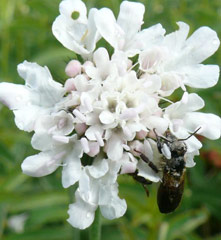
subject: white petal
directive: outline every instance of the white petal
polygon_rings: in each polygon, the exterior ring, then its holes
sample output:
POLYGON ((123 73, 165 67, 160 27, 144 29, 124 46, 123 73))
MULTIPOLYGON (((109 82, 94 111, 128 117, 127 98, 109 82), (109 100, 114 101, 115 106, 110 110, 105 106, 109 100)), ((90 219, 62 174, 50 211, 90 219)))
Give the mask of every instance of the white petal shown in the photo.
POLYGON ((109 140, 108 140, 106 145, 107 149, 106 148, 108 158, 110 158, 112 160, 116 161, 120 159, 121 159, 123 152, 123 148, 122 143, 123 145, 122 139, 117 134, 113 134, 109 140))
POLYGON ((96 141, 97 140, 96 135, 96 133, 99 133, 101 137, 103 134, 103 129, 100 127, 102 126, 96 125, 92 126, 91 126, 86 130, 85 135, 88 139, 92 141, 96 141))
POLYGON ((160 90, 161 95, 166 96, 170 96, 173 92, 175 90, 182 85, 180 83, 182 80, 179 75, 170 72, 166 72, 166 73, 161 74, 162 85, 161 92, 160 90))
POLYGON ((95 178, 99 178, 105 175, 109 169, 109 168, 108 164, 107 159, 103 159, 97 158, 93 161, 93 165, 87 167, 89 172, 91 176, 95 178))
POLYGON ((186 85, 196 88, 208 88, 213 86, 216 85, 219 78, 219 66, 217 65, 207 65, 197 64, 199 65, 194 65, 186 66, 179 70, 177 71, 185 74, 184 83, 186 85))
POLYGON ((115 118, 114 114, 109 111, 105 111, 107 110, 104 111, 103 110, 99 116, 100 121, 104 124, 110 124, 114 122, 115 118))
POLYGON ((151 161, 153 161, 153 150, 149 141, 145 139, 144 142, 144 146, 143 144, 144 151, 143 152, 146 157, 151 161))
POLYGON ((121 165, 121 172, 120 172, 121 174, 132 173, 136 171, 137 159, 130 153, 126 153, 124 154, 123 155, 123 156, 121 160, 122 164, 121 165))
POLYGON ((79 194, 78 189, 75 194, 76 201, 74 204, 70 204, 69 206, 69 210, 68 211, 69 217, 67 220, 73 227, 81 229, 84 229, 90 226, 94 220, 94 214, 96 210, 97 206, 86 202, 82 200, 79 194))
POLYGON ((179 25, 179 30, 176 31, 169 34, 165 36, 164 43, 169 49, 173 49, 173 51, 179 51, 182 45, 184 44, 189 32, 189 27, 186 23, 182 22, 177 22, 178 27, 179 25))
POLYGON ((117 23, 112 11, 110 9, 104 8, 98 11, 95 16, 95 21, 97 28, 99 32, 102 36, 110 45, 116 49, 120 49, 118 48, 121 47, 121 42, 124 41, 124 37, 125 33, 124 32, 117 23))
POLYGON ((189 168, 193 167, 197 164, 194 162, 194 156, 199 155, 199 151, 195 151, 191 153, 186 153, 185 158, 186 162, 185 166, 189 168))
POLYGON ((164 55, 164 50, 163 52, 161 48, 154 47, 152 48, 147 50, 140 53, 139 58, 138 60, 140 65, 140 69, 144 71, 145 72, 154 73, 158 70, 160 65, 164 60, 165 56, 164 55))
POLYGON ((110 58, 109 60, 109 55, 106 49, 104 48, 100 48, 96 50, 93 55, 93 59, 97 67, 101 68, 105 68, 107 64, 108 62, 109 64, 110 58))
POLYGON ((111 220, 117 218, 118 218, 124 215, 126 211, 127 207, 126 201, 123 199, 119 199, 121 198, 117 197, 110 200, 112 201, 106 206, 100 206, 100 208, 102 215, 106 218, 111 220))
POLYGON ((184 119, 184 123, 186 128, 190 131, 192 132, 196 130, 197 128, 201 126, 201 129, 197 133, 208 138, 212 140, 219 139, 221 134, 221 118, 213 114, 196 112, 187 113, 184 119))
POLYGON ((97 28, 95 22, 95 16, 98 10, 94 8, 90 9, 88 17, 88 32, 87 36, 85 40, 85 43, 87 48, 91 53, 94 50, 96 46, 96 42, 100 39, 100 35, 97 30, 97 28))
MULTIPOLYGON (((188 100, 187 102, 181 101, 171 104, 170 106, 166 108, 165 112, 166 116, 168 114, 172 120, 178 118, 182 119, 186 113, 195 111, 200 109, 204 107, 204 102, 202 98, 198 95, 194 93, 192 93, 188 95, 188 100)), ((187 96, 186 93, 185 96, 187 96)))
POLYGON ((105 218, 109 219, 113 219, 118 218, 124 215, 126 211, 127 207, 126 202, 124 199, 120 199, 117 194, 118 194, 118 189, 116 183, 115 185, 107 186, 105 186, 105 185, 100 188, 99 198, 99 202, 101 213, 105 218))
POLYGON ((168 120, 165 119, 157 116, 151 116, 146 119, 146 124, 149 129, 152 129, 156 128, 159 134, 162 134, 167 130, 168 126, 168 120))
POLYGON ((52 151, 47 151, 49 152, 42 152, 36 155, 31 156, 26 158, 23 162, 21 166, 23 173, 24 173, 30 176, 36 177, 40 177, 45 176, 52 173, 53 172, 59 167, 62 160, 62 158, 64 154, 64 152, 58 153, 56 153, 52 151))
POLYGON ((153 26, 152 26, 137 33, 134 38, 133 41, 131 41, 127 47, 127 48, 131 50, 128 50, 129 56, 133 56, 137 53, 136 49, 143 50, 153 47, 153 45, 161 43, 164 37, 165 31, 162 26, 161 24, 157 24, 153 26))
POLYGON ((63 162, 64 164, 62 172, 62 184, 64 188, 68 188, 70 186, 74 184, 80 179, 81 173, 81 163, 80 159, 82 152, 79 142, 76 142, 74 148, 76 149, 69 153, 68 153, 66 157, 63 162))
POLYGON ((37 123, 41 116, 45 115, 49 113, 49 109, 40 108, 40 107, 32 105, 31 105, 27 107, 24 107, 18 110, 14 110, 15 120, 16 125, 19 129, 30 132, 34 130, 35 130, 36 125, 38 125, 37 123))
MULTIPOLYGON (((194 136, 192 136, 187 140, 185 142, 187 146, 187 153, 189 153, 197 151, 202 147, 202 143, 194 136)), ((189 136, 188 134, 187 136, 189 136)))
POLYGON ((30 101, 30 92, 26 86, 9 83, 3 82, 4 83, 0 83, 0 101, 12 110, 21 108, 28 104, 30 101))
POLYGON ((136 2, 123 1, 120 6, 120 10, 117 22, 126 34, 126 41, 131 40, 132 40, 133 36, 140 30, 141 26, 143 23, 143 17, 145 9, 144 5, 140 3, 136 2))
POLYGON ((161 78, 156 74, 149 75, 148 73, 148 76, 147 76, 143 78, 147 81, 144 81, 143 86, 145 88, 145 92, 149 94, 155 93, 156 91, 160 90, 161 86, 161 78))
POLYGON ((36 98, 32 100, 35 101, 35 105, 43 106, 45 107, 49 107, 54 106, 54 104, 58 102, 64 94, 64 89, 61 84, 54 81, 47 67, 42 67, 35 63, 32 63, 25 61, 23 63, 18 65, 17 69, 20 76, 24 79, 25 79, 26 85, 28 87, 33 91, 33 94, 36 94, 36 98))
POLYGON ((86 30, 86 25, 80 24, 76 27, 71 21, 64 16, 63 15, 59 15, 55 20, 53 23, 52 27, 52 31, 57 40, 61 42, 63 46, 70 50, 71 50, 79 54, 87 55, 89 52, 88 50, 84 48, 83 44, 81 43, 79 39, 75 39, 76 37, 74 38, 71 33, 71 29, 74 29, 75 27, 75 31, 79 31, 77 33, 77 38, 80 38, 86 30))
POLYGON ((45 133, 35 133, 32 138, 31 143, 33 148, 37 150, 44 151, 51 150, 53 146, 53 142, 52 137, 48 134, 44 132, 45 133))
POLYGON ((197 30, 187 39, 186 44, 186 48, 182 51, 187 51, 187 49, 189 53, 188 58, 188 62, 191 63, 199 63, 203 61, 215 53, 219 46, 220 42, 216 32, 208 27, 202 27, 197 30))
POLYGON ((138 175, 139 176, 141 176, 145 178, 146 179, 150 180, 152 182, 157 182, 161 180, 160 176, 149 167, 147 163, 146 163, 142 160, 140 159, 137 165, 138 175))

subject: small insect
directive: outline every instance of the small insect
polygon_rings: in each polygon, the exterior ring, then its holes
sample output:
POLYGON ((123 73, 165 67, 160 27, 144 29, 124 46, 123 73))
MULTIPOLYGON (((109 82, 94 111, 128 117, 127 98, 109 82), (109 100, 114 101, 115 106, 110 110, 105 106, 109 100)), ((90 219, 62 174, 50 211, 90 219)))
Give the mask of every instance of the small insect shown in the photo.
POLYGON ((178 206, 182 198, 184 187, 185 173, 186 169, 185 164, 186 160, 185 159, 185 155, 187 151, 187 146, 184 141, 188 139, 195 134, 201 128, 199 128, 185 139, 177 139, 170 131, 166 131, 165 136, 159 136, 154 128, 153 130, 156 136, 157 147, 159 152, 162 154, 162 162, 161 160, 162 169, 158 169, 144 154, 140 153, 140 158, 144 161, 152 168, 154 172, 158 173, 160 170, 163 173, 162 182, 158 188, 157 199, 158 206, 161 213, 169 213, 174 211, 178 206))

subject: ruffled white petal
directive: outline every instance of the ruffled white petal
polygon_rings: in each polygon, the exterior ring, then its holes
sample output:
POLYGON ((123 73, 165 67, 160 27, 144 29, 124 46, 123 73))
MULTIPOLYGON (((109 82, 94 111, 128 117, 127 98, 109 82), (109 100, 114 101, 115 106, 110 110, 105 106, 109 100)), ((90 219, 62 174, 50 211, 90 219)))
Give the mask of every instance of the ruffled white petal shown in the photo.
POLYGON ((160 176, 150 168, 147 164, 147 163, 142 160, 139 160, 138 164, 137 165, 138 172, 138 176, 141 176, 145 178, 146 179, 150 180, 152 182, 157 182, 161 180, 160 176))
POLYGON ((102 111, 102 112, 99 116, 100 121, 104 124, 112 124, 114 122, 115 118, 114 114, 109 111, 102 111))
POLYGON ((203 62, 206 59, 215 53, 218 48, 220 44, 219 38, 218 37, 215 31, 208 27, 204 26, 195 31, 187 40, 185 46, 183 50, 183 56, 184 60, 187 64, 187 65, 196 63, 195 64, 203 62))
POLYGON ((120 199, 117 194, 118 194, 118 188, 116 183, 115 185, 107 186, 101 186, 99 196, 99 204, 101 212, 101 213, 105 218, 109 219, 113 219, 118 218, 124 215, 126 211, 127 207, 126 202, 124 199, 120 199))
POLYGON ((108 158, 110 158, 112 160, 116 161, 120 159, 121 159, 123 152, 123 145, 122 147, 123 142, 121 138, 117 134, 113 134, 109 140, 108 140, 106 145, 107 149, 106 148, 108 158))
POLYGON ((88 166, 87 168, 90 174, 93 178, 100 178, 106 174, 108 172, 109 168, 107 159, 103 159, 98 158, 94 159, 93 164, 92 166, 88 166))
POLYGON ((81 229, 84 229, 90 226, 94 220, 94 214, 97 208, 97 205, 96 205, 86 202, 80 197, 78 189, 75 194, 76 201, 74 204, 70 204, 69 206, 69 210, 68 211, 69 217, 67 220, 73 227, 81 229))
POLYGON ((184 119, 185 126, 188 130, 192 132, 198 128, 198 127, 202 127, 201 128, 197 133, 208 138, 212 140, 219 139, 221 134, 221 118, 213 114, 196 112, 190 112, 192 113, 187 113, 184 119))
POLYGON ((26 85, 30 90, 32 94, 32 104, 35 105, 41 106, 48 107, 54 106, 55 103, 59 101, 64 94, 65 91, 60 83, 54 81, 47 67, 42 67, 35 63, 32 63, 25 61, 24 62, 18 65, 18 72, 21 77, 25 80, 26 84, 26 85))
POLYGON ((170 106, 166 108, 165 113, 165 115, 169 115, 169 118, 172 119, 180 118, 182 119, 186 113, 195 111, 200 109, 204 107, 204 103, 203 99, 196 94, 194 93, 192 93, 185 96, 184 94, 184 97, 188 96, 186 100, 184 101, 180 101, 170 105, 170 106))
POLYGON ((42 133, 35 133, 32 138, 31 143, 33 148, 37 150, 43 151, 47 151, 51 149, 52 149, 53 145, 53 143, 52 136, 44 132, 40 132, 42 133))
POLYGON ((46 152, 42 152, 38 154, 28 157, 24 160, 21 166, 23 173, 24 173, 30 176, 36 177, 40 177, 48 175, 55 171, 60 165, 62 158, 65 153, 63 152, 57 153, 53 151, 48 151, 46 152))
POLYGON ((30 101, 31 99, 30 92, 26 86, 9 83, 3 82, 4 83, 0 83, 0 101, 12 110, 19 109, 22 107, 26 106, 30 101))
POLYGON ((185 75, 184 82, 185 85, 196 88, 208 88, 213 86, 217 84, 219 77, 219 66, 217 65, 207 65, 197 64, 199 65, 194 65, 184 66, 182 69, 178 70, 179 72, 184 74, 185 75))
POLYGON ((28 106, 24 106, 17 110, 14 110, 15 119, 15 123, 18 128, 25 131, 30 132, 34 130, 35 130, 37 123, 41 118, 44 115, 48 114, 51 111, 48 109, 42 108, 38 106, 32 105, 28 106))
POLYGON ((189 32, 189 27, 186 23, 182 22, 177 22, 178 27, 179 25, 179 30, 176 31, 165 36, 165 38, 163 42, 163 44, 167 46, 169 49, 173 49, 173 51, 180 51, 181 48, 185 42, 189 32))
POLYGON ((132 41, 126 43, 128 56, 133 56, 138 53, 141 51, 139 50, 144 50, 149 49, 155 45, 163 43, 162 42, 164 37, 165 31, 161 24, 157 24, 145 29, 144 29, 136 34, 133 39, 132 41))
MULTIPOLYGON (((54 35, 62 44, 62 45, 68 49, 73 51, 79 54, 81 54, 85 55, 89 54, 89 51, 85 49, 83 45, 80 41, 80 39, 78 43, 74 38, 71 33, 71 29, 72 29, 75 27, 73 23, 63 15, 59 15, 55 20, 53 23, 52 27, 52 31, 54 35)), ((81 26, 78 26, 78 35, 82 36, 86 31, 86 26, 83 24, 78 24, 81 26)))

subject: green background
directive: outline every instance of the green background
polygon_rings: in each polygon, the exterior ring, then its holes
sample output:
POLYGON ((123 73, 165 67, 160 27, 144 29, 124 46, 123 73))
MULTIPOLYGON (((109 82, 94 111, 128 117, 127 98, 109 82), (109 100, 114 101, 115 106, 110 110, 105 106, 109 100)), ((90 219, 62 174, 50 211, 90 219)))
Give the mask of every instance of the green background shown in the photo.
MULTIPOLYGON (((134 240, 155 239, 164 240, 181 239, 196 240, 200 239, 213 240, 221 239, 221 140, 211 141, 202 138, 203 146, 200 157, 195 158, 197 163, 196 167, 187 170, 186 184, 182 204, 174 213, 167 215, 160 214, 156 204, 156 185, 150 187, 150 197, 147 198, 142 187, 127 176, 119 177, 120 189, 120 196, 126 199, 128 205, 128 209, 124 217, 113 221, 102 219, 102 240, 134 240)), ((13 113, 5 107, 0 106, 0 239, 7 240, 66 240, 73 239, 73 228, 66 222, 68 206, 70 199, 70 194, 67 189, 63 189, 61 185, 61 168, 51 175, 41 178, 33 178, 22 174, 20 166, 24 158, 35 153, 30 144, 31 134, 20 131, 15 127, 13 113), (8 220, 11 216, 26 212, 28 216, 23 233, 15 233, 8 225, 8 220)), ((16 65, 25 60, 48 66, 55 80, 61 81, 65 78, 64 69, 68 60, 76 57, 73 53, 65 49, 53 36, 51 30, 52 22, 58 14, 59 0, 0 0, 0 82, 4 81, 23 84, 23 80, 17 76, 16 65)), ((192 32, 201 26, 206 25, 216 30, 221 39, 221 0, 143 0, 146 10, 143 28, 160 22, 169 33, 177 29, 176 22, 183 21, 189 24, 192 32)), ((205 99, 206 106, 202 111, 221 115, 221 82, 214 87, 206 90, 191 89, 205 99)), ((95 7, 100 8, 105 6, 111 8, 117 16, 121 1, 116 0, 106 1, 91 0, 85 2, 88 8, 95 7)), ((205 62, 211 64, 219 64, 221 60, 221 50, 205 62)), ((88 240, 87 230, 81 232, 81 238, 88 240)), ((177 92, 173 97, 179 99, 181 95, 177 92)))

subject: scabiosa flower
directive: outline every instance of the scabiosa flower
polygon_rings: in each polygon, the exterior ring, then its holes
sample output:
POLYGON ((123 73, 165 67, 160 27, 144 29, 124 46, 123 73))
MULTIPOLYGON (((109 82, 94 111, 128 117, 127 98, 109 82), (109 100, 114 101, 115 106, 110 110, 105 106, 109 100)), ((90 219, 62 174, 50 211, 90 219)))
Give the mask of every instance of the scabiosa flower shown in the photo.
MULTIPOLYGON (((34 132, 31 142, 32 146, 41 152, 35 155, 27 157, 22 164, 22 169, 25 174, 36 177, 41 177, 51 173, 61 166, 62 170, 62 184, 65 189, 77 183, 78 187, 75 193, 75 203, 69 205, 69 217, 68 222, 75 227, 84 229, 91 225, 94 219, 96 209, 99 207, 103 216, 108 219, 114 219, 123 216, 127 208, 126 201, 118 196, 118 186, 117 179, 120 174, 136 174, 155 183, 162 180, 162 172, 156 173, 143 161, 139 157, 141 152, 158 167, 161 163, 162 156, 157 147, 154 131, 162 135, 168 130, 178 138, 184 139, 200 127, 198 133, 210 139, 216 139, 220 137, 221 131, 221 120, 217 115, 196 112, 204 106, 204 101, 196 94, 187 92, 185 86, 204 88, 211 87, 217 83, 220 69, 215 65, 205 65, 199 64, 215 52, 220 44, 215 32, 207 27, 202 27, 187 39, 189 28, 185 23, 178 23, 180 29, 176 32, 165 35, 165 31, 160 24, 141 30, 141 26, 143 22, 144 6, 140 3, 124 1, 121 5, 119 15, 116 21, 111 10, 106 8, 100 10, 94 9, 90 10, 88 20, 86 16, 86 9, 84 3, 80 0, 63 0, 60 5, 60 14, 55 21, 52 28, 54 34, 64 46, 82 56, 86 62, 71 60, 65 70, 68 78, 63 86, 53 80, 47 68, 26 61, 18 66, 18 73, 25 81, 25 86, 8 83, 0 83, 0 101, 8 106, 14 112, 16 125, 22 130, 34 132), (101 36, 115 49, 111 57, 104 46, 95 50, 95 44, 101 36), (179 102, 173 102, 164 97, 171 95, 176 88, 181 88, 184 92, 183 96, 179 102), (163 109, 160 104, 161 100, 167 101, 169 106, 163 109), (130 58, 136 54, 137 58, 130 58)), ((187 149, 186 156, 186 168, 195 166, 193 159, 203 145, 193 136, 186 140, 187 149)), ((165 148, 162 153, 169 158, 171 153, 165 148)))

